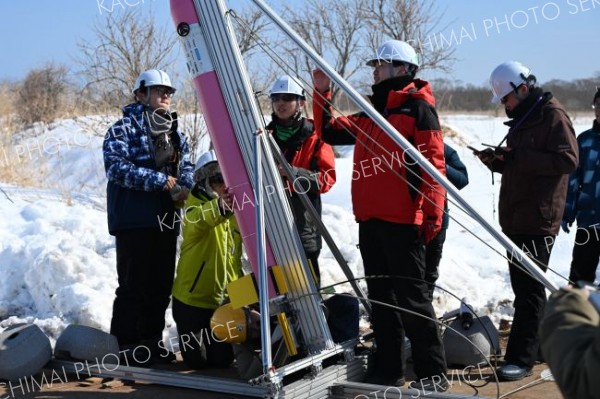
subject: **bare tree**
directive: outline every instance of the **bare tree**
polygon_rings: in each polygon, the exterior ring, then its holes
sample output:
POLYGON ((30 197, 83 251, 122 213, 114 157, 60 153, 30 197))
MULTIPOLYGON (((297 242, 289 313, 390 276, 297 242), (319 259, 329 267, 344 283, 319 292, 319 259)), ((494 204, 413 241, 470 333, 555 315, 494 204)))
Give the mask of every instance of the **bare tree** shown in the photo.
POLYGON ((238 13, 230 12, 240 51, 244 59, 249 75, 252 87, 257 95, 261 109, 266 103, 260 95, 265 93, 269 85, 276 78, 276 71, 275 64, 265 57, 265 52, 272 53, 273 49, 269 47, 267 36, 271 25, 265 15, 261 11, 250 9, 244 9, 238 13))
POLYGON ((154 19, 152 11, 140 11, 139 7, 130 7, 121 13, 108 13, 105 20, 95 23, 92 29, 96 39, 92 41, 80 41, 78 45, 80 52, 77 62, 83 67, 82 74, 86 81, 85 89, 91 98, 102 103, 107 106, 121 105, 131 98, 131 92, 132 84, 140 73, 147 69, 155 68, 168 70, 175 58, 173 49, 177 40, 174 32, 158 27, 153 23, 154 19))
POLYGON ((204 118, 201 112, 193 83, 189 80, 178 90, 174 98, 173 109, 177 111, 178 115, 178 121, 180 129, 187 135, 190 148, 190 153, 194 157, 199 155, 199 145, 203 137, 208 133, 204 118))
POLYGON ((50 63, 41 68, 33 69, 26 76, 19 90, 19 94, 16 100, 16 110, 21 122, 27 125, 37 122, 43 122, 48 123, 53 121, 60 113, 64 105, 65 95, 69 85, 67 80, 68 70, 65 66, 50 63))
POLYGON ((239 28, 235 30, 237 40, 240 51, 244 57, 251 57, 254 53, 255 50, 260 44, 261 39, 259 37, 266 32, 269 24, 264 14, 260 10, 244 9, 238 14, 231 12, 231 15, 239 28))
MULTIPOLYGON (((131 7, 120 13, 109 13, 105 20, 96 23, 92 29, 96 39, 92 42, 83 41, 78 44, 80 51, 78 62, 83 68, 82 74, 87 81, 81 97, 90 99, 105 110, 121 106, 134 99, 131 93, 132 86, 140 73, 145 70, 154 68, 168 71, 173 81, 177 80, 177 71, 170 70, 178 55, 178 39, 173 29, 157 26, 154 22, 153 12, 131 7)), ((206 129, 189 75, 181 79, 173 104, 173 110, 178 111, 180 127, 187 134, 192 154, 196 155, 198 143, 206 133, 206 129)))
MULTIPOLYGON (((11 81, 4 79, 0 81, 0 150, 1 148, 4 155, 6 152, 5 148, 8 148, 12 142, 12 137, 14 133, 22 129, 19 116, 17 112, 17 101, 14 100, 18 97, 21 84, 16 81, 11 81)), ((0 158, 0 170, 5 167, 1 156, 0 158)))
MULTIPOLYGON (((365 0, 307 0, 302 8, 290 6, 286 8, 285 14, 290 24, 302 38, 320 54, 328 59, 336 71, 345 79, 349 79, 359 70, 360 66, 356 61, 356 55, 362 48, 361 30, 365 27, 364 22, 359 16, 359 11, 366 7, 365 0)), ((304 75, 310 83, 310 75, 313 65, 308 57, 298 58, 298 49, 294 46, 287 46, 286 50, 292 67, 300 75, 304 75)), ((338 97, 339 88, 334 86, 332 96, 334 100, 338 97)))
POLYGON ((442 45, 436 41, 436 34, 443 30, 439 25, 441 21, 443 12, 438 10, 433 0, 366 0, 365 5, 361 10, 360 19, 364 20, 367 26, 367 41, 372 49, 377 48, 385 38, 405 41, 412 45, 420 53, 422 58, 421 69, 434 69, 449 73, 455 60, 454 54, 455 50, 451 43, 447 45, 442 45))
MULTIPOLYGON (((297 4, 285 7, 282 14, 291 27, 319 54, 324 57, 341 76, 351 81, 364 76, 364 62, 382 42, 386 38, 403 40, 413 45, 422 56, 421 69, 435 69, 446 72, 451 71, 454 59, 454 49, 448 42, 448 38, 441 46, 436 40, 436 35, 443 13, 436 8, 434 0, 306 0, 300 8, 297 4)), ((310 72, 313 67, 312 63, 306 56, 302 56, 297 47, 285 40, 276 40, 277 54, 286 53, 282 60, 274 59, 274 63, 287 73, 297 76, 306 83, 310 83, 310 72)), ((339 94, 339 88, 333 87, 334 102, 339 94)), ((369 84, 359 80, 357 87, 364 88, 369 84)))

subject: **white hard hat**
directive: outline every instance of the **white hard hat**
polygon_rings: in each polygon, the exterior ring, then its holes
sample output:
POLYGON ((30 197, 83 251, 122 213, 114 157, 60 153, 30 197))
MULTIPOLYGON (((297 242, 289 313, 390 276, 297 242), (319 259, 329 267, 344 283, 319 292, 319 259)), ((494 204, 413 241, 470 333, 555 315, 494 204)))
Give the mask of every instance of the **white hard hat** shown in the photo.
POLYGON ((366 65, 371 66, 375 66, 376 63, 382 62, 391 63, 395 61, 398 62, 402 62, 414 65, 418 68, 420 65, 419 57, 414 48, 406 42, 398 40, 388 40, 381 45, 377 50, 374 58, 367 61, 366 65))
POLYGON ((291 77, 287 75, 283 75, 274 83, 269 92, 270 95, 275 94, 295 94, 305 100, 304 91, 300 84, 296 80, 291 77))
POLYGON ((210 179, 214 177, 222 182, 223 177, 222 176, 220 167, 217 161, 216 155, 214 150, 210 150, 200 155, 196 163, 194 174, 194 179, 196 182, 203 181, 206 179, 210 179))
POLYGON ((214 150, 210 150, 200 155, 196 163, 195 167, 195 171, 197 171, 208 164, 212 162, 217 162, 217 159, 216 154, 214 150))
POLYGON ((141 88, 155 86, 164 86, 169 87, 175 91, 176 89, 172 86, 171 81, 169 75, 165 72, 161 70, 155 69, 151 69, 145 71, 140 74, 136 80, 135 84, 132 91, 135 94, 136 91, 141 88))
POLYGON ((493 96, 491 101, 494 103, 499 103, 502 98, 518 87, 523 84, 530 84, 531 82, 530 75, 531 77, 531 69, 518 62, 514 61, 508 61, 497 66, 490 75, 490 84, 493 96))

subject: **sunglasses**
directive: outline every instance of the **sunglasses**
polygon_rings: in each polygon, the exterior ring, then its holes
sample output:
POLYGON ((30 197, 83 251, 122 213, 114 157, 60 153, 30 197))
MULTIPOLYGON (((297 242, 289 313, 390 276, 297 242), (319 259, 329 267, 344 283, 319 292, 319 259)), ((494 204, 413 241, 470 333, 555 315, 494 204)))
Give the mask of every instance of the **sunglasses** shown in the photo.
POLYGON ((296 94, 282 93, 279 94, 272 94, 271 93, 270 98, 272 102, 276 102, 280 100, 287 102, 297 101, 298 97, 296 94))
POLYGON ((168 97, 172 97, 174 95, 175 91, 173 88, 165 86, 155 86, 151 88, 154 90, 155 90, 158 95, 162 97, 163 96, 166 94, 168 97))

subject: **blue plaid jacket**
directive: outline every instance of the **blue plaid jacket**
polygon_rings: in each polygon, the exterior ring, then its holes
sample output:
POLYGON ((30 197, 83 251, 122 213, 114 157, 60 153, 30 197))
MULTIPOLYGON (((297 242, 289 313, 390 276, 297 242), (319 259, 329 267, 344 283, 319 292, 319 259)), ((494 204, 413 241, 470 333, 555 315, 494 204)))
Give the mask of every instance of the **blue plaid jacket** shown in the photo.
POLYGON ((193 171, 194 165, 190 160, 189 147, 185 137, 178 130, 170 135, 178 154, 178 162, 159 169, 155 163, 153 143, 149 133, 149 125, 144 117, 145 105, 134 103, 123 107, 123 118, 116 122, 107 132, 103 145, 104 164, 107 177, 107 207, 109 232, 114 235, 117 231, 142 228, 156 228, 172 230, 175 235, 179 233, 178 213, 168 192, 163 189, 169 175, 176 177, 180 185, 191 188, 193 184, 193 171))
POLYGON ((580 134, 577 139, 579 150, 579 164, 575 172, 570 175, 567 197, 563 219, 571 224, 576 218, 578 227, 588 227, 600 222, 600 125, 595 119, 592 129, 586 131, 580 134))

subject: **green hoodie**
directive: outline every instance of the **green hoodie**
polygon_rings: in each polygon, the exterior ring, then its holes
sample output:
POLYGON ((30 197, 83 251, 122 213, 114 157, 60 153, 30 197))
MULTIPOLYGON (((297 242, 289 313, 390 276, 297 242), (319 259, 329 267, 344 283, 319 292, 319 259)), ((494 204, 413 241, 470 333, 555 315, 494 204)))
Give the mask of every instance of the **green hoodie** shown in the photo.
POLYGON ((211 309, 216 309, 227 296, 226 289, 227 284, 242 276, 241 260, 242 248, 241 236, 234 214, 222 216, 218 207, 218 199, 209 199, 205 194, 198 190, 192 190, 186 203, 183 219, 183 239, 180 256, 177 267, 177 272, 172 291, 173 297, 187 305, 211 309))

